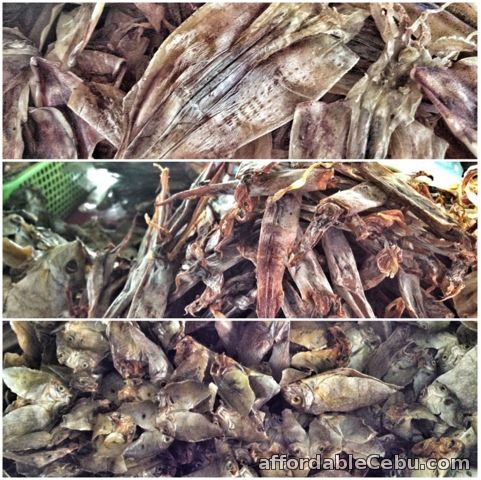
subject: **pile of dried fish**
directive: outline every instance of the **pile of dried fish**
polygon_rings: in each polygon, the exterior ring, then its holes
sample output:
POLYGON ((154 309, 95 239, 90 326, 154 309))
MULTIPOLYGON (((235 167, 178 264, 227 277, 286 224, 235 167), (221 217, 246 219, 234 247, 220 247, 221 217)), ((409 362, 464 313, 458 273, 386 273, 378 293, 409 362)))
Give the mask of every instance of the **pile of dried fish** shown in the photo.
POLYGON ((13 321, 4 328, 4 359, 3 380, 6 386, 3 425, 4 470, 8 476, 204 476, 361 476, 370 475, 434 476, 476 474, 477 352, 475 322, 439 321, 389 322, 336 322, 240 321, 219 320, 212 322, 69 321, 65 322, 13 321), (358 460, 375 454, 377 467, 382 459, 417 458, 421 462, 417 471, 340 468, 336 471, 261 469, 261 461, 280 454, 293 458, 315 458, 319 453, 326 459, 348 456, 358 460), (421 470, 428 458, 466 459, 470 465, 444 470, 421 470))
POLYGON ((437 4, 221 3, 109 3, 53 4, 6 3, 3 13, 3 132, 4 158, 289 158, 473 158, 477 147, 477 12, 475 3, 437 4))
MULTIPOLYGON (((169 169, 161 169, 161 188, 152 218, 146 215, 147 230, 133 260, 127 261, 123 253, 130 241, 129 235, 116 247, 110 246, 94 253, 77 240, 48 248, 33 262, 27 262, 10 271, 11 285, 6 289, 5 313, 8 318, 70 317, 111 318, 247 317, 270 318, 477 318, 477 257, 476 253, 477 203, 477 167, 468 168, 460 185, 450 190, 429 188, 427 174, 420 172, 407 179, 378 163, 314 163, 262 162, 214 163, 206 166, 189 190, 169 195, 169 169)), ((14 262, 29 248, 41 249, 31 227, 18 215, 10 215, 3 221, 8 245, 6 260, 14 262)))

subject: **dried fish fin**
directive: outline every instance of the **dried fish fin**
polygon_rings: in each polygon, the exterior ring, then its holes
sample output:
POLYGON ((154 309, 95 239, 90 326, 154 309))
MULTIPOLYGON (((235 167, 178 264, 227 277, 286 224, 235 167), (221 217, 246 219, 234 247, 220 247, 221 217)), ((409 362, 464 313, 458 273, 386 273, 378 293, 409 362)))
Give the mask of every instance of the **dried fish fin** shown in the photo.
POLYGON ((336 290, 358 317, 363 318, 375 318, 375 314, 365 296, 363 287, 352 250, 343 232, 335 228, 330 228, 324 235, 322 239, 322 244, 329 267, 330 276, 336 290))

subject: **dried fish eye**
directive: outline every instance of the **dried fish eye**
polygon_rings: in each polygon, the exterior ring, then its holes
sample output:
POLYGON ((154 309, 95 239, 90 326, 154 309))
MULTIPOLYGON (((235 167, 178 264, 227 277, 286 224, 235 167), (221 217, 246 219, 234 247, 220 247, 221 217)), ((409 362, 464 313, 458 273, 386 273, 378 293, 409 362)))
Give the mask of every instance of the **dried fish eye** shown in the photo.
POLYGON ((449 443, 448 446, 448 448, 452 448, 454 447, 456 443, 455 442, 453 438, 449 443))
POLYGON ((448 355, 446 354, 445 353, 442 357, 443 360, 447 360, 448 359, 448 355))
POLYGON ((65 387, 62 385, 60 384, 57 386, 57 390, 62 393, 65 391, 65 387))
POLYGON ((444 402, 444 404, 448 406, 453 404, 453 401, 450 399, 445 399, 444 402))
POLYGON ((172 437, 168 435, 164 435, 163 438, 165 442, 170 442, 172 439, 172 437))
POLYGON ((77 261, 73 259, 70 259, 65 266, 65 269, 66 273, 71 274, 73 274, 77 272, 79 267, 77 261))
POLYGON ((447 390, 445 386, 443 384, 440 388, 441 391, 445 392, 447 390))
POLYGON ((292 402, 294 405, 298 405, 302 404, 302 397, 301 397, 297 395, 292 397, 292 402))
POLYGON ((89 364, 85 361, 81 363, 83 364, 81 365, 83 369, 87 369, 89 366, 89 364))

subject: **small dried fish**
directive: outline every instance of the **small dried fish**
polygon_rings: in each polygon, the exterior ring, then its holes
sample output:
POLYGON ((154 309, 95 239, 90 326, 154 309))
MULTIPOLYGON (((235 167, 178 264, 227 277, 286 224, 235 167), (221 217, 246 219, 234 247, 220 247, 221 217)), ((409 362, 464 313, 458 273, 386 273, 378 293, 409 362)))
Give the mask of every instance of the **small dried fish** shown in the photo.
POLYGON ((297 409, 316 415, 328 411, 348 412, 360 408, 382 402, 398 390, 397 386, 384 383, 372 377, 348 368, 340 368, 313 376, 283 387, 283 394, 286 400, 297 409))
MULTIPOLYGON (((305 477, 319 474, 307 464, 280 466, 265 470, 265 461, 281 454, 291 459, 316 459, 319 455, 334 462, 347 455, 364 460, 374 454, 376 461, 361 471, 346 465, 336 473, 346 476, 392 475, 391 470, 375 468, 394 455, 424 461, 428 458, 460 458, 476 465, 476 337, 473 324, 450 320, 365 321, 221 321, 163 321, 133 322, 127 319, 104 321, 14 321, 15 331, 4 322, 4 348, 7 359, 17 350, 16 337, 28 353, 31 338, 42 339, 27 359, 35 360, 34 368, 18 366, 4 368, 3 462, 5 475, 37 477, 54 475, 113 476, 264 476, 305 477), (81 372, 84 377, 94 376, 98 387, 91 392, 72 380, 79 377, 70 358, 60 359, 60 344, 74 351, 104 354, 102 362, 81 372), (158 355, 176 367, 158 369, 158 355), (243 339, 237 346, 231 337, 243 339)), ((455 467, 448 470, 451 476, 460 473, 455 467)))

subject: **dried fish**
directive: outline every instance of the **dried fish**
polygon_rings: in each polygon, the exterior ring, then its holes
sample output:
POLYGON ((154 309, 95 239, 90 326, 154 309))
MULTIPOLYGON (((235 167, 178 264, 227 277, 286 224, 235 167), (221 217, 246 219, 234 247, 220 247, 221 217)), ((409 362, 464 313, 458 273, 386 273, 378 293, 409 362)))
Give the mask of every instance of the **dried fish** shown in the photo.
MULTIPOLYGON (((5 359, 22 347, 33 368, 18 366, 4 368, 3 462, 5 475, 36 477, 62 475, 123 477, 128 476, 271 476, 294 477, 318 476, 320 471, 311 464, 274 465, 267 471, 264 462, 284 456, 296 460, 324 458, 333 462, 323 476, 392 476, 384 460, 416 457, 424 464, 427 458, 459 458, 476 468, 476 335, 468 341, 462 330, 474 327, 453 320, 429 321, 278 321, 256 320, 238 322, 198 321, 194 322, 109 320, 101 321, 19 321, 4 324, 5 359), (99 363, 82 371, 82 375, 97 377, 98 389, 88 392, 75 383, 77 365, 71 362, 77 352, 105 355, 99 363), (346 458, 373 461, 362 470, 338 461, 346 458), (237 346, 230 337, 252 339, 237 346), (160 364, 176 367, 160 369, 160 364)), ((442 472, 459 475, 456 466, 442 472)))
POLYGON ((384 383, 354 370, 346 368, 339 368, 304 379, 283 388, 283 394, 286 400, 297 409, 316 415, 328 411, 346 412, 381 402, 397 391, 397 386, 384 383))

